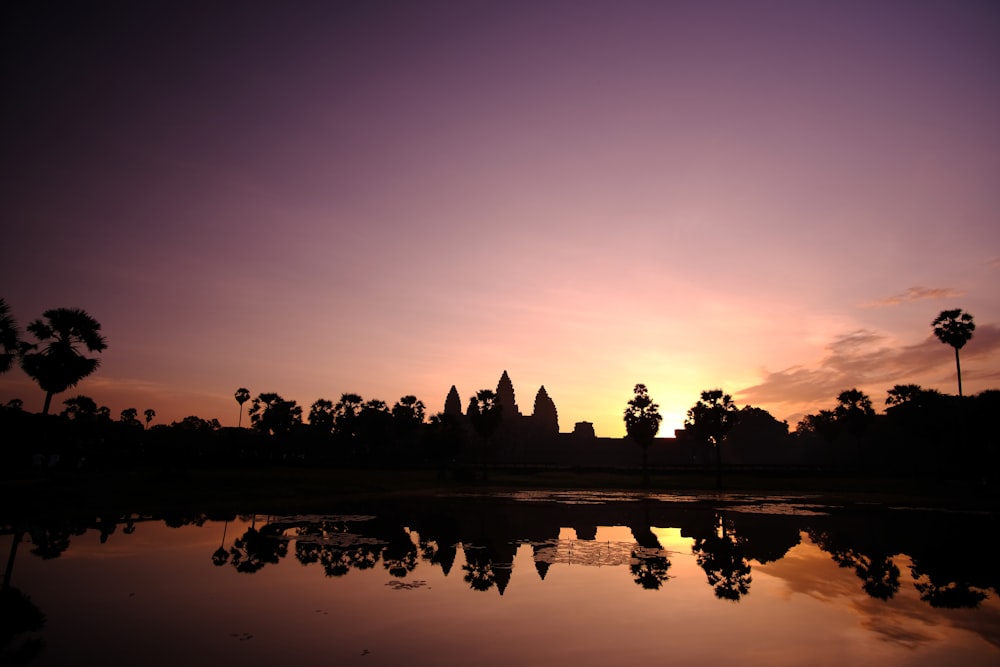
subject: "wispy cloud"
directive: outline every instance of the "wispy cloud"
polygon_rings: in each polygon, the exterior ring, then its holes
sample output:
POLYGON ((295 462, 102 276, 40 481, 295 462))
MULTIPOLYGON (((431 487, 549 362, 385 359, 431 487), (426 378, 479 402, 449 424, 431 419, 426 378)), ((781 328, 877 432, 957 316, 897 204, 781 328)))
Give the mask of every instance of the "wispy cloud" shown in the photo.
MULTIPOLYGON (((738 401, 767 408, 777 414, 807 412, 824 406, 830 407, 840 391, 854 387, 870 393, 884 391, 896 384, 944 380, 954 373, 954 357, 942 348, 942 344, 933 334, 918 343, 899 347, 891 345, 887 336, 868 330, 858 330, 837 337, 826 348, 826 354, 815 367, 797 366, 775 372, 768 372, 761 383, 736 392, 738 401)), ((975 368, 974 362, 1000 351, 1000 325, 982 324, 977 327, 974 338, 962 349, 963 380, 995 380, 997 372, 975 368)))
POLYGON ((875 300, 864 304, 864 307, 880 307, 897 305, 903 303, 921 300, 952 298, 962 296, 964 292, 950 288, 930 288, 918 286, 908 288, 901 293, 891 296, 875 300))

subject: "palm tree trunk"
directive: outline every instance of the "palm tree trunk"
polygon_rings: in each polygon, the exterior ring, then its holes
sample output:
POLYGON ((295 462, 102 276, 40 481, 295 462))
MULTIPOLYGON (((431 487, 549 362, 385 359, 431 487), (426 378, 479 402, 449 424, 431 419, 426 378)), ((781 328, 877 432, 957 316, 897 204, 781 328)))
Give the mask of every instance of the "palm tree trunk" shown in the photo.
POLYGON ((642 457, 641 455, 642 471, 642 487, 646 489, 649 485, 648 460, 648 445, 644 445, 641 449, 642 457))
POLYGON ((721 442, 715 442, 716 458, 716 478, 717 488, 722 489, 722 465, 721 446, 721 442))
POLYGON ((23 536, 23 531, 17 530, 14 533, 9 554, 7 565, 4 576, 2 588, 5 590, 10 588, 10 584, 18 545, 20 544, 23 536))
POLYGON ((960 397, 963 395, 962 390, 961 371, 960 367, 959 354, 959 349, 957 346, 955 349, 956 363, 958 382, 958 393, 960 397))
POLYGON ((43 409, 43 415, 47 415, 49 412, 52 397, 54 392, 48 391, 45 398, 43 409))

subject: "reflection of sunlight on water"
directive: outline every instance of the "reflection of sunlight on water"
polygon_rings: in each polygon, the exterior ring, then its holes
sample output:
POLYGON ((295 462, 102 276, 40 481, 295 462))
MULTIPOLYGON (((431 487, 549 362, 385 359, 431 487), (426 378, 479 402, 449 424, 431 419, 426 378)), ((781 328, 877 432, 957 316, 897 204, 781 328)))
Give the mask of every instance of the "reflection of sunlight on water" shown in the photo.
POLYGON ((670 552, 690 553, 693 539, 688 537, 683 537, 679 528, 651 528, 651 532, 656 536, 662 548, 670 552))

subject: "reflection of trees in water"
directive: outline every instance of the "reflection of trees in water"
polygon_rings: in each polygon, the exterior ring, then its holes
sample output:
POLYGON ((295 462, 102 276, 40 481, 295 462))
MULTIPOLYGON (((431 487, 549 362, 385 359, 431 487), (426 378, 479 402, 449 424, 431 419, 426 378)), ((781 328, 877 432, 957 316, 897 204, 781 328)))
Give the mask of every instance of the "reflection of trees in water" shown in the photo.
POLYGON ((29 532, 33 546, 31 553, 43 559, 50 559, 58 557, 69 548, 72 530, 65 526, 49 526, 33 525, 29 532))
POLYGON ((418 559, 417 548, 408 532, 400 529, 380 552, 383 565, 390 575, 399 578, 404 577, 415 569, 418 559))
POLYGON ((955 513, 909 513, 870 509, 860 516, 830 517, 821 528, 811 528, 808 533, 813 542, 826 552, 842 567, 851 567, 862 582, 862 589, 874 598, 888 600, 900 589, 900 571, 892 559, 898 554, 906 554, 910 560, 910 571, 921 600, 937 608, 974 608, 988 597, 990 588, 998 592, 994 550, 991 543, 995 522, 981 515, 966 515, 955 513))
POLYGON ((898 592, 900 585, 900 571, 883 542, 883 531, 874 529, 869 525, 865 525, 863 530, 857 530, 857 525, 847 524, 845 530, 829 530, 809 529, 810 539, 822 549, 830 554, 833 561, 843 568, 852 568, 862 583, 862 589, 871 597, 882 600, 889 600, 898 592))
MULTIPOLYGON (((879 600, 892 600, 901 586, 900 557, 908 558, 916 591, 924 603, 941 608, 975 607, 997 590, 998 570, 994 564, 990 536, 996 532, 994 519, 981 514, 905 512, 869 507, 777 516, 772 508, 742 502, 725 513, 695 507, 681 511, 666 503, 628 506, 598 505, 591 511, 568 505, 554 505, 526 511, 524 506, 506 507, 499 503, 429 503, 413 508, 384 503, 372 514, 273 516, 243 515, 250 528, 234 541, 227 524, 236 514, 226 516, 218 548, 210 553, 214 565, 230 564, 239 572, 252 573, 285 557, 293 541, 295 557, 303 565, 319 563, 327 577, 341 577, 353 570, 369 570, 380 565, 394 578, 410 577, 421 562, 440 566, 445 576, 451 572, 461 544, 465 555, 462 577, 473 590, 497 589, 501 596, 509 584, 517 545, 530 545, 537 575, 544 580, 553 564, 627 566, 636 584, 650 590, 662 588, 670 577, 670 554, 662 549, 650 525, 675 526, 693 540, 692 552, 719 599, 739 600, 751 590, 751 560, 766 562, 778 560, 798 542, 802 531, 837 564, 854 572, 864 593, 879 600), (629 526, 634 541, 596 541, 597 525, 629 526), (562 527, 570 528, 589 539, 558 539, 562 527)), ((32 539, 21 548, 42 559, 57 558, 70 547, 71 537, 94 529, 105 543, 109 536, 122 540, 140 523, 154 517, 130 514, 27 524, 22 529, 32 539), (120 522, 126 529, 115 532, 120 522)), ((178 512, 161 521, 170 526, 201 526, 207 521, 223 521, 223 516, 178 512)))
POLYGON ((230 549, 231 563, 238 572, 245 573, 255 573, 268 564, 277 564, 287 553, 287 542, 281 537, 266 533, 268 526, 266 526, 260 531, 251 526, 241 537, 236 539, 230 549))
POLYGON ((668 579, 668 571, 671 565, 670 561, 663 551, 659 549, 651 551, 643 548, 638 548, 632 551, 630 563, 630 571, 634 578, 635 583, 648 590, 658 590, 668 579))
POLYGON ((709 534, 695 538, 691 551, 696 555, 697 563, 707 575, 708 582, 713 588, 717 598, 736 601, 748 594, 752 580, 750 563, 745 557, 742 545, 731 525, 727 522, 723 513, 714 513, 713 528, 709 534))
MULTIPOLYGON (((356 534, 346 518, 297 522, 295 549, 296 559, 304 565, 319 563, 327 577, 340 577, 345 575, 352 569, 370 569, 378 562, 383 540, 356 534)), ((371 517, 353 517, 358 521, 367 521, 371 517)))
POLYGON ((0 665, 23 665, 35 659, 44 647, 44 641, 39 637, 30 635, 41 630, 46 622, 45 616, 26 594, 11 585, 12 576, 17 551, 24 534, 23 530, 15 529, 12 539, 2 586, 0 586, 0 665))
POLYGON ((220 547, 212 554, 212 561, 215 566, 222 566, 227 562, 229 557, 229 553, 225 548, 225 539, 228 526, 228 520, 225 520, 220 547))
POLYGON ((16 588, 7 586, 0 589, 0 665, 25 665, 37 658, 44 647, 44 641, 39 637, 32 635, 44 628, 46 617, 27 595, 16 588))
POLYGON ((493 587, 496 583, 496 577, 493 567, 493 561, 488 549, 484 546, 463 545, 466 563, 461 567, 465 574, 463 578, 473 590, 486 591, 493 587))

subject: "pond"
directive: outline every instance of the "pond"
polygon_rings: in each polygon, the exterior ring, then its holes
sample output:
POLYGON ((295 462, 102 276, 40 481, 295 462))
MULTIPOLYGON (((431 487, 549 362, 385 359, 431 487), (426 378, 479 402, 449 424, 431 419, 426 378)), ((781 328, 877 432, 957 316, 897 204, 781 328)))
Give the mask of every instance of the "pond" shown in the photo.
POLYGON ((828 505, 807 497, 679 496, 597 492, 547 492, 425 497, 348 502, 306 515, 108 516, 79 521, 9 523, 0 527, 10 585, 4 590, 3 658, 32 665, 175 665, 179 664, 298 665, 609 665, 613 664, 754 665, 989 665, 1000 665, 1000 589, 995 542, 997 514, 867 505, 828 505))

